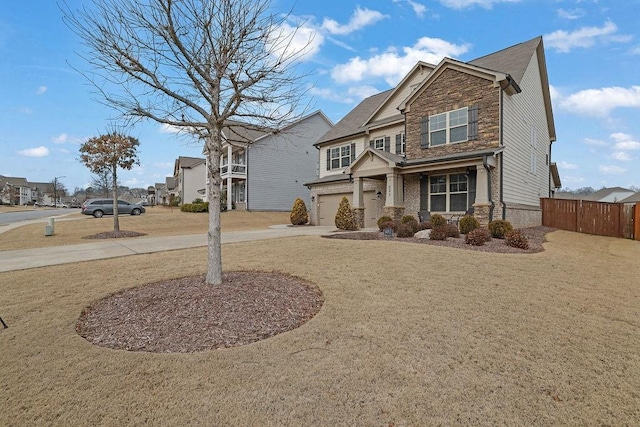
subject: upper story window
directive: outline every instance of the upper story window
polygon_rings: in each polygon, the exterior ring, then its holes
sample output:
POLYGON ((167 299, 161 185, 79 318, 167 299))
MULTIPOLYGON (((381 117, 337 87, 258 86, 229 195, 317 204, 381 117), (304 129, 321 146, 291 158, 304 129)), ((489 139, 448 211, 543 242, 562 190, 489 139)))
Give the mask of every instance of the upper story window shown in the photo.
POLYGON ((344 146, 334 147, 327 150, 327 170, 339 169, 347 167, 351 164, 352 158, 355 155, 354 150, 354 144, 342 145, 344 146))
POLYGON ((405 133, 403 132, 404 133, 396 134, 396 154, 399 155, 404 155, 406 151, 406 144, 405 133))
POLYGON ((461 109, 451 111, 435 115, 429 117, 429 132, 430 146, 436 146, 454 143, 463 142, 468 139, 468 110, 466 107, 461 109))
POLYGON ((385 146, 384 141, 385 143, 384 137, 380 137, 382 138, 376 138, 374 141, 374 147, 375 149, 384 150, 385 148, 385 146))

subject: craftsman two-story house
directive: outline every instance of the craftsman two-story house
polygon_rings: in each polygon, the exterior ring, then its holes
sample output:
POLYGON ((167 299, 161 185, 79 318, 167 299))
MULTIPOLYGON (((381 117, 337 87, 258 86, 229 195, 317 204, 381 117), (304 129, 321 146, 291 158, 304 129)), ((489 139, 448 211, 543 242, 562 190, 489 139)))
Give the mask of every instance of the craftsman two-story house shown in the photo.
POLYGON ((533 39, 468 62, 445 58, 438 65, 418 62, 396 87, 363 100, 316 143, 319 153, 319 178, 306 184, 311 190, 311 222, 321 225, 332 225, 340 199, 345 196, 350 200, 360 226, 375 226, 377 218, 385 214, 397 219, 406 214, 439 213, 445 216, 459 216, 471 211, 484 224, 495 219, 506 219, 518 227, 541 224, 540 198, 550 196, 560 184, 557 169, 551 161, 551 147, 556 138, 542 37, 533 39))

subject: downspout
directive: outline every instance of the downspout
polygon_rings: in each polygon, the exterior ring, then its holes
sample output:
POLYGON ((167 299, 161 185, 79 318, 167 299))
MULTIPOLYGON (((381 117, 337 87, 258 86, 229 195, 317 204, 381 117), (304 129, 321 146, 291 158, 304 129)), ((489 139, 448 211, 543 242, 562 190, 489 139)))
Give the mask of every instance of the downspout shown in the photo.
POLYGON ((250 212, 248 200, 249 198, 249 147, 252 145, 248 143, 245 149, 245 176, 246 174, 245 183, 245 209, 250 212))
POLYGON ((490 167, 487 162, 488 156, 484 155, 486 156, 483 156, 483 165, 487 173, 488 193, 487 193, 490 204, 489 218, 489 222, 493 221, 493 214, 495 205, 492 198, 492 188, 491 175, 491 171, 490 167))
MULTIPOLYGON (((506 220, 506 205, 504 201, 504 171, 503 164, 504 150, 500 154, 500 202, 502 209, 501 208, 502 213, 501 214, 502 220, 506 220)), ((500 140, 499 142, 501 147, 504 147, 504 142, 503 138, 504 126, 503 120, 504 116, 504 93, 501 89, 500 92, 500 140)))

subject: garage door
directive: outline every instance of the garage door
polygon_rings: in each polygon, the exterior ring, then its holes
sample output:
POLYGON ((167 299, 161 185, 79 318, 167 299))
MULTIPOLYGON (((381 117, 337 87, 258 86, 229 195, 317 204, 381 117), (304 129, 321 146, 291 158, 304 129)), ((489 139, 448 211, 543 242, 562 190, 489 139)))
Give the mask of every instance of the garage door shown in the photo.
MULTIPOLYGON (((340 193, 338 194, 318 195, 318 202, 319 206, 318 211, 318 221, 319 225, 330 226, 335 226, 335 218, 340 202, 344 196, 348 198, 350 205, 352 202, 352 193, 340 193)), ((363 195, 365 211, 365 227, 375 227, 377 219, 376 216, 376 203, 377 201, 375 192, 371 191, 365 191, 363 195)))

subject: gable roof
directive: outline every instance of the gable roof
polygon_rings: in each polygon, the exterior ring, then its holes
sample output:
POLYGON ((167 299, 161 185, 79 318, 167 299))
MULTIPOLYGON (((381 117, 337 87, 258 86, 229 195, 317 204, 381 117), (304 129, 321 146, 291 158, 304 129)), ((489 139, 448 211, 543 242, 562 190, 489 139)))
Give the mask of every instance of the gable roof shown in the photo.
POLYGON ((355 135, 366 130, 366 121, 373 113, 384 101, 392 93, 393 89, 388 90, 369 97, 363 100, 331 129, 321 137, 315 145, 318 146, 326 142, 355 135))
MULTIPOLYGON (((320 110, 317 110, 307 115, 302 117, 279 130, 276 133, 286 133, 307 120, 315 116, 319 116, 323 120, 330 126, 328 127, 333 127, 334 125, 332 121, 320 110)), ((265 133, 257 138, 251 142, 256 142, 265 138, 275 133, 269 132, 269 133, 265 133)))
POLYGON ((614 193, 628 193, 633 196, 634 191, 632 190, 620 187, 612 187, 608 188, 603 188, 583 198, 587 200, 598 201, 609 196, 614 193))
POLYGON ((188 157, 186 156, 179 156, 177 160, 176 161, 176 171, 178 167, 179 168, 185 168, 187 169, 192 168, 198 165, 203 163, 207 160, 203 158, 188 157))
POLYGON ((14 177, 0 176, 0 181, 5 182, 5 183, 15 187, 27 187, 29 186, 27 181, 26 178, 18 177, 14 177))
MULTIPOLYGON (((504 88, 510 87, 516 92, 520 91, 519 86, 533 56, 537 55, 550 137, 552 142, 556 140, 555 126, 552 111, 542 36, 538 36, 532 39, 475 59, 468 62, 464 62, 445 57, 426 78, 423 82, 414 89, 408 99, 412 97, 429 78, 434 73, 446 66, 461 67, 473 71, 495 76, 495 78, 504 80, 504 88)), ((383 106, 385 101, 389 100, 401 85, 419 66, 431 66, 430 64, 418 62, 396 87, 372 96, 365 99, 352 110, 319 140, 315 145, 318 146, 324 143, 350 137, 366 131, 372 123, 367 123, 383 106)))
POLYGON ((640 192, 638 192, 620 201, 620 203, 636 203, 640 202, 640 192))

